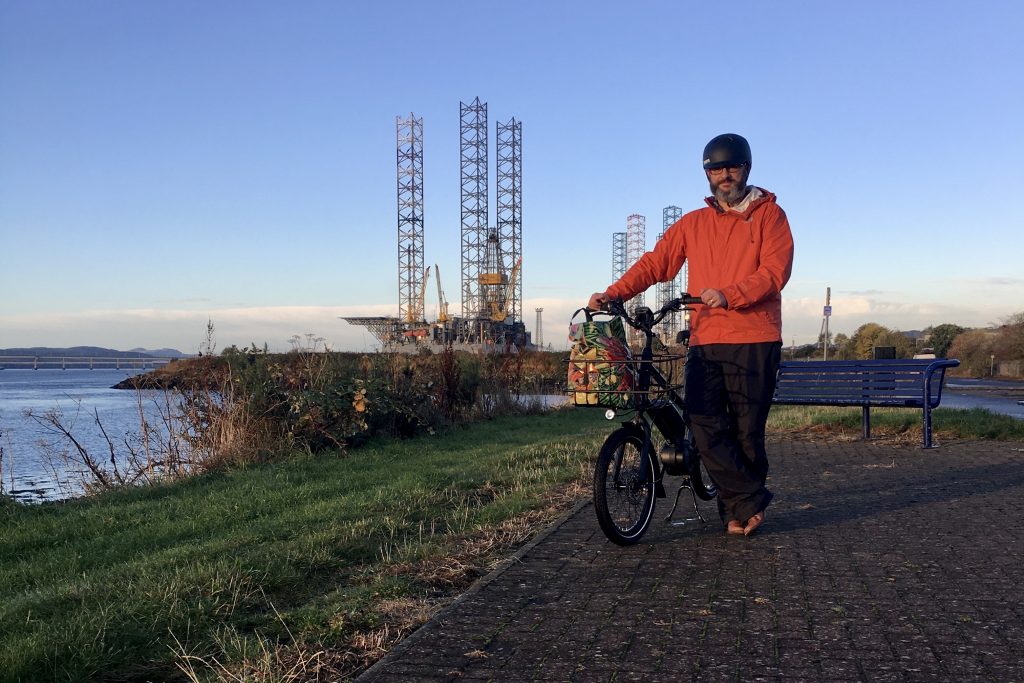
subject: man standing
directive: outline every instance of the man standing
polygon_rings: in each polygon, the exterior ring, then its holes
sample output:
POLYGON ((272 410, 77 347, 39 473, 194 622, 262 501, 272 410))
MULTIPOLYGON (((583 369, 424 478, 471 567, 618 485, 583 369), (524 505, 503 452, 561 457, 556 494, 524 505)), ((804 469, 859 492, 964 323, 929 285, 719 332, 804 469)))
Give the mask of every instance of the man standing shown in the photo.
POLYGON ((772 494, 765 486, 768 470, 765 446, 765 429, 781 353, 781 291, 791 275, 794 245, 787 217, 770 191, 746 184, 753 164, 749 143, 737 134, 723 134, 712 139, 704 149, 703 166, 713 195, 705 200, 708 206, 686 214, 668 229, 662 239, 605 292, 592 294, 588 306, 594 310, 610 299, 628 300, 654 284, 670 280, 689 261, 689 286, 705 303, 694 312, 690 348, 685 365, 686 401, 696 443, 709 474, 719 489, 719 510, 730 534, 748 535, 763 523, 772 494))

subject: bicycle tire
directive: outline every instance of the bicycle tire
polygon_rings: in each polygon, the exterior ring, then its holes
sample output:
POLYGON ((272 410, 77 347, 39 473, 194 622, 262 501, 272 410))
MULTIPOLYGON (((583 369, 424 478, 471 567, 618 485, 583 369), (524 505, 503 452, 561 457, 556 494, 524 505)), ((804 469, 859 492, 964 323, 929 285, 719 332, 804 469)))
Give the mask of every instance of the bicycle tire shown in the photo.
POLYGON ((697 468, 690 475, 690 480, 694 491, 697 497, 705 501, 709 501, 715 499, 718 495, 717 487, 707 472, 702 460, 698 458, 697 463, 697 468))
POLYGON ((695 495, 702 500, 707 501, 713 500, 717 497, 718 493, 717 487, 707 471, 696 445, 692 430, 686 435, 690 445, 690 453, 692 457, 690 464, 688 475, 695 495))
POLYGON ((646 531, 652 520, 656 493, 655 468, 653 457, 643 455, 644 435, 638 429, 622 428, 612 433, 603 444, 599 454, 594 476, 594 503, 598 522, 606 537, 614 543, 625 546, 637 543, 646 531))

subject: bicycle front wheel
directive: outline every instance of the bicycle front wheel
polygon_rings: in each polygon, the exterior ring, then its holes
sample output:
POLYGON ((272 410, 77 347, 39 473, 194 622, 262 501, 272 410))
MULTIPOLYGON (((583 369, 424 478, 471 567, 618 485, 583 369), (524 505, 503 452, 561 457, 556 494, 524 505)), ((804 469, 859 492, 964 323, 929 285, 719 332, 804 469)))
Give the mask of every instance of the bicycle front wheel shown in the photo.
POLYGON ((622 428, 612 433, 601 448, 594 476, 594 502, 599 525, 609 540, 619 545, 634 545, 646 531, 652 519, 655 499, 655 470, 653 458, 643 456, 644 436, 636 429, 622 428))

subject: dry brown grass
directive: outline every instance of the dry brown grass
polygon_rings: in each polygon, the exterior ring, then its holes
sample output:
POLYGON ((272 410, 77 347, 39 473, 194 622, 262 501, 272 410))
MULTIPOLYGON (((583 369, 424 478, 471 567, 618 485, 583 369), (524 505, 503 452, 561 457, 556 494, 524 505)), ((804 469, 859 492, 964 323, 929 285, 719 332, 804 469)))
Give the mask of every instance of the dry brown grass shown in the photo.
POLYGON ((274 429, 268 420, 253 413, 245 401, 238 399, 228 383, 227 388, 218 394, 208 389, 181 392, 180 420, 184 426, 182 432, 192 451, 192 458, 199 466, 201 471, 210 471, 228 468, 257 459, 275 445, 274 429))
MULTIPOLYGON (((811 424, 809 425, 788 427, 784 429, 770 429, 768 433, 769 440, 782 439, 789 441, 848 443, 863 441, 862 426, 848 427, 838 424, 811 424)), ((922 428, 918 425, 904 429, 881 425, 872 425, 870 443, 897 446, 912 446, 921 444, 922 428)))
POLYGON ((580 480, 547 493, 542 506, 506 520, 492 527, 485 527, 451 538, 445 552, 414 562, 396 562, 385 569, 390 574, 411 577, 424 591, 417 597, 381 598, 373 608, 382 626, 355 631, 341 646, 304 643, 296 640, 288 631, 288 643, 261 637, 258 649, 237 657, 240 639, 230 631, 217 639, 219 653, 203 655, 186 651, 179 643, 176 664, 188 680, 195 682, 210 680, 237 682, 349 681, 387 654, 393 647, 451 603, 476 579, 494 569, 513 552, 540 532, 590 491, 585 481, 580 480))
POLYGON ((245 641, 233 630, 225 629, 214 640, 222 654, 200 655, 190 651, 177 640, 175 664, 188 680, 194 683, 211 680, 243 683, 270 682, 293 683, 309 681, 337 681, 337 671, 322 649, 296 640, 273 604, 267 599, 267 604, 272 609, 288 635, 289 644, 263 637, 258 638, 258 645, 253 652, 244 645, 245 641), (240 647, 242 652, 241 658, 235 656, 240 647))
POLYGON ((547 493, 543 506, 506 520, 491 528, 482 528, 452 539, 448 552, 413 563, 396 563, 388 567, 388 573, 413 577, 428 593, 422 597, 380 601, 375 608, 385 623, 381 628, 356 633, 343 648, 328 649, 324 654, 325 663, 340 680, 347 680, 373 664, 404 638, 456 599, 472 582, 495 568, 511 554, 569 509, 582 497, 590 494, 585 481, 578 480, 547 493))

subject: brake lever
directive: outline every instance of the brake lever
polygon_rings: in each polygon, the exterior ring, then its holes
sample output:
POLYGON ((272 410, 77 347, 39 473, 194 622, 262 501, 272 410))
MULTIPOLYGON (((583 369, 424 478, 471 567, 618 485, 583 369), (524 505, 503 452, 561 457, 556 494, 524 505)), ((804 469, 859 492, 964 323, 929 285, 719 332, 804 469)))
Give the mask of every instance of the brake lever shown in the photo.
POLYGON ((612 299, 605 302, 602 306, 601 310, 612 315, 625 316, 626 312, 623 303, 619 300, 612 299))

